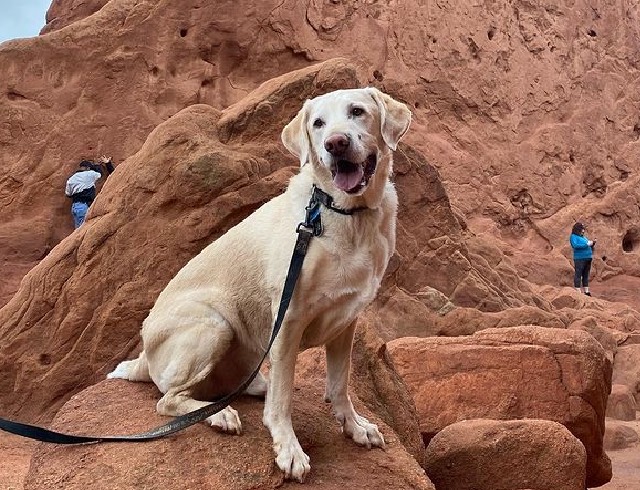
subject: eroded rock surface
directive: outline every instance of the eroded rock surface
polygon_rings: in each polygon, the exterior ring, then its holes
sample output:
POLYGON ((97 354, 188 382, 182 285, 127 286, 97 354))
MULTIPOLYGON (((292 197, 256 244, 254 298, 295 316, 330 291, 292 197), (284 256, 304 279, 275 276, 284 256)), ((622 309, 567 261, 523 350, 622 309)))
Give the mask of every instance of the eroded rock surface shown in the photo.
POLYGON ((426 457, 427 472, 438 488, 450 490, 493 490, 497 488, 543 490, 584 490, 587 458, 584 446, 561 424, 544 420, 526 420, 502 421, 479 419, 458 422, 448 426, 434 437, 427 448, 426 457))
MULTIPOLYGON (((173 436, 144 443, 132 443, 67 446, 41 444, 35 451, 29 473, 25 479, 24 490, 79 490, 89 488, 98 490, 117 489, 127 490, 171 488, 181 490, 201 489, 220 490, 299 488, 299 483, 283 483, 283 473, 275 466, 271 436, 262 423, 263 401, 246 397, 234 403, 243 423, 243 434, 238 436, 222 434, 203 424, 197 424, 173 436)), ((294 407, 293 424, 303 448, 311 458, 312 469, 305 484, 309 487, 339 490, 345 488, 427 490, 436 490, 415 460, 410 456, 391 429, 353 398, 362 414, 379 424, 387 442, 386 450, 361 448, 342 435, 329 408, 323 401, 324 388, 306 384, 294 393, 294 407)), ((141 432, 165 423, 169 420, 154 413, 159 394, 153 385, 111 379, 97 384, 73 397, 58 413, 53 424, 55 429, 87 434, 121 434, 141 432)))
POLYGON ((599 343, 590 335, 581 331, 534 327, 517 327, 502 329, 487 329, 468 337, 419 339, 405 338, 392 341, 388 345, 393 362, 414 396, 422 433, 427 441, 447 426, 461 420, 480 418, 503 420, 534 418, 555 421, 565 425, 585 446, 587 453, 587 486, 602 485, 611 479, 611 463, 603 449, 605 409, 611 382, 611 365, 599 343))

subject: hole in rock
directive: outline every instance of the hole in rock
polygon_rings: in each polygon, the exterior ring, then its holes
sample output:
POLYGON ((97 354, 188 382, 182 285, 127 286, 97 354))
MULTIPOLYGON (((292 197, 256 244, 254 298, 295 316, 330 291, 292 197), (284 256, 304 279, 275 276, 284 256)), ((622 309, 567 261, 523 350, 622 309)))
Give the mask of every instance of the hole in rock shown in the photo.
POLYGON ((16 100, 21 100, 26 99, 26 97, 20 93, 15 91, 8 91, 7 93, 7 97, 8 99, 13 101, 16 100))
POLYGON ((186 37, 187 33, 188 33, 188 29, 184 28, 183 28, 179 30, 180 37, 186 37))
POLYGON ((622 245, 623 251, 629 253, 637 250, 640 243, 640 230, 635 228, 627 231, 624 236, 622 240, 622 245))

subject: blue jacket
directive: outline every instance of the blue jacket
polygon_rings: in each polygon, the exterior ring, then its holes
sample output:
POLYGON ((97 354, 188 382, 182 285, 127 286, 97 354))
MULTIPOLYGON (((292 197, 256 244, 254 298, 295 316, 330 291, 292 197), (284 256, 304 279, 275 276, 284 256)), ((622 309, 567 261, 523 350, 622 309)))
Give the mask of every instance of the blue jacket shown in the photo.
POLYGON ((588 245, 589 240, 586 237, 574 234, 571 234, 570 239, 570 243, 573 249, 573 260, 588 259, 592 259, 593 256, 592 247, 588 245))

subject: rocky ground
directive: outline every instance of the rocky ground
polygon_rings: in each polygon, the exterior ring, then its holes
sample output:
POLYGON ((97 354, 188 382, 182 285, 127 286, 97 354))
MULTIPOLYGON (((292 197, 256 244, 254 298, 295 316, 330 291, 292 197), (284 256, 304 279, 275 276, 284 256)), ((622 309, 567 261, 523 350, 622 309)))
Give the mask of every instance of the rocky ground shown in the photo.
MULTIPOLYGON (((2 432, 0 432, 0 452, 3 456, 0 462, 0 487, 4 490, 23 490, 24 479, 29 471, 30 463, 35 450, 40 444, 26 439, 2 432)), ((610 482, 598 488, 605 490, 628 490, 640 488, 640 474, 637 470, 640 466, 640 447, 637 443, 625 448, 606 451, 613 465, 613 478, 610 482)), ((633 298, 632 306, 637 307, 636 296, 628 294, 626 289, 620 285, 635 283, 635 278, 628 278, 620 277, 615 282, 616 286, 612 288, 609 283, 595 283, 592 288, 595 295, 604 296, 605 294, 610 295, 612 299, 623 301, 633 298), (623 291, 618 297, 617 291, 623 291)), ((640 435, 640 416, 634 422, 615 421, 616 424, 621 424, 632 428, 640 435)), ((167 472, 173 471, 168 467, 167 472)), ((611 421, 608 417, 607 424, 611 421)))
POLYGON ((36 442, 0 431, 0 451, 3 456, 0 462, 0 488, 7 490, 21 490, 23 487, 23 481, 29 468, 30 461, 36 442))
MULTIPOLYGON (((24 479, 29 471, 30 462, 36 446, 40 444, 30 440, 9 434, 0 431, 0 453, 2 457, 0 461, 0 488, 4 490, 23 490, 24 479)), ((611 482, 599 487, 604 490, 629 490, 640 488, 640 448, 637 444, 627 448, 606 451, 612 462, 613 476, 611 482)), ((621 422, 635 430, 640 434, 640 414, 637 422, 621 422)), ((172 473, 172 469, 167 467, 166 472, 172 473)))

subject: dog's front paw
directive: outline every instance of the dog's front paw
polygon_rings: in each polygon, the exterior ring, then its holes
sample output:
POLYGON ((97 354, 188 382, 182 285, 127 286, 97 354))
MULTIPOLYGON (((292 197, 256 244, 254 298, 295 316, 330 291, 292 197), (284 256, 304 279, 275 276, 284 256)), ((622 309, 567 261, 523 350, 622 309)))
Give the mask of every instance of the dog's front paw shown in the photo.
POLYGON ((365 417, 355 414, 355 417, 346 420, 343 426, 343 430, 345 434, 353 439, 358 445, 365 446, 370 449, 372 447, 385 447, 385 442, 383 437, 378 428, 375 424, 369 422, 365 417))
POLYGON ((310 459, 308 455, 304 453, 297 439, 293 439, 279 444, 274 444, 274 449, 276 453, 276 462, 278 466, 285 474, 285 479, 294 479, 302 483, 307 475, 310 471, 310 459))
POLYGON ((241 434, 242 427, 239 416, 237 411, 228 405, 222 410, 206 419, 207 423, 225 433, 241 434))

